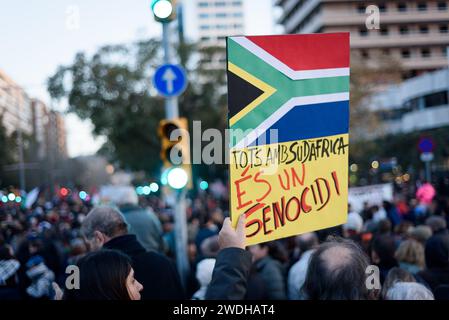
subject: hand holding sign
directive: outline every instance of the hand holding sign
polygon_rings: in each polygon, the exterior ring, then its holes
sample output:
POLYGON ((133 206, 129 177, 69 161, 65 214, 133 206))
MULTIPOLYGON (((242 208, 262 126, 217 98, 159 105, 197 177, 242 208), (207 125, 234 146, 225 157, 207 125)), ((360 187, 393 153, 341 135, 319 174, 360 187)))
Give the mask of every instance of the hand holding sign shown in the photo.
POLYGON ((220 249, 231 248, 231 247, 245 249, 245 220, 246 222, 245 214, 242 214, 239 218, 236 229, 233 228, 231 224, 230 218, 226 218, 224 221, 223 226, 219 234, 219 240, 220 249))

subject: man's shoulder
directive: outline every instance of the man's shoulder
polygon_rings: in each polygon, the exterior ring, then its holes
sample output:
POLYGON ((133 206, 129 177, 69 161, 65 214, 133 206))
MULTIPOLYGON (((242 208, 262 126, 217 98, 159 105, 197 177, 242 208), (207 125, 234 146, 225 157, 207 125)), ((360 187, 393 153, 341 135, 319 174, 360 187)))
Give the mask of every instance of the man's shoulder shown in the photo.
POLYGON ((172 261, 166 256, 160 253, 153 251, 145 251, 136 256, 135 257, 136 261, 150 261, 155 264, 164 265, 172 265, 172 261))

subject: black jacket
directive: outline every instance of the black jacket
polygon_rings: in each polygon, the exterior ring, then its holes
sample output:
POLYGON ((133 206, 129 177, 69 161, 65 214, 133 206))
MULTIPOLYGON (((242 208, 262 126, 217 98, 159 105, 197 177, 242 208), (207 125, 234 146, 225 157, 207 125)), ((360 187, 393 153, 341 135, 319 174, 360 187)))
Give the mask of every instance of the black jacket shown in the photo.
POLYGON ((137 240, 135 235, 128 234, 114 238, 104 244, 103 248, 118 250, 128 255, 132 260, 132 266, 135 273, 135 277, 144 287, 141 293, 142 300, 180 300, 186 298, 182 287, 178 273, 172 262, 167 257, 155 252, 147 252, 137 240))
POLYGON ((247 292, 247 284, 252 262, 252 254, 245 250, 237 248, 227 248, 220 251, 217 257, 211 280, 206 295, 206 300, 243 300, 247 292))
POLYGON ((435 233, 432 237, 427 240, 425 248, 426 269, 418 273, 418 276, 425 281, 433 292, 434 292, 439 285, 449 285, 449 234, 447 230, 443 230, 435 233))

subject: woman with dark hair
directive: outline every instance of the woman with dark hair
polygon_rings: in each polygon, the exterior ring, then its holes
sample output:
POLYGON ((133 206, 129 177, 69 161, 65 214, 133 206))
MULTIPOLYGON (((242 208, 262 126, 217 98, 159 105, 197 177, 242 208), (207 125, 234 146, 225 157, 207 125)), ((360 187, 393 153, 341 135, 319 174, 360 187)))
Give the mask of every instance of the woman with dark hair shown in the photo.
POLYGON ((79 260, 78 264, 80 277, 79 289, 66 290, 64 300, 140 300, 140 291, 144 288, 134 277, 134 271, 131 266, 131 261, 129 257, 118 251, 105 249, 94 252, 88 254, 79 260))

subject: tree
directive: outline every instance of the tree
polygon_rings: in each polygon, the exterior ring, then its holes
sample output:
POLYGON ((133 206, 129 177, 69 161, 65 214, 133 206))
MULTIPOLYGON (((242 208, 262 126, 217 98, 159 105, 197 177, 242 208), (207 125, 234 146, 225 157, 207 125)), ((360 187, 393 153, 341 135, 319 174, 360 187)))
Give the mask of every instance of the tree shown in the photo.
MULTIPOLYGON (((82 119, 90 119, 94 125, 93 134, 106 136, 107 141, 100 150, 100 154, 106 155, 110 161, 114 161, 124 169, 145 171, 148 175, 158 175, 160 164, 159 155, 160 143, 157 133, 158 122, 164 117, 164 100, 152 94, 151 78, 157 66, 162 64, 161 43, 155 39, 136 43, 101 47, 90 59, 83 53, 78 53, 71 65, 59 67, 57 71, 48 81, 48 90, 52 98, 59 100, 64 99, 68 102, 68 111, 76 114, 82 119)), ((192 44, 182 44, 178 49, 187 67, 190 81, 185 93, 180 98, 180 116, 186 116, 191 120, 202 120, 205 127, 223 127, 224 94, 217 93, 216 88, 224 84, 224 71, 211 76, 216 80, 205 83, 198 81, 203 71, 191 62, 195 55, 196 46, 192 44)))

